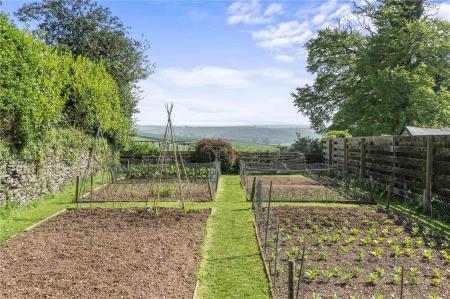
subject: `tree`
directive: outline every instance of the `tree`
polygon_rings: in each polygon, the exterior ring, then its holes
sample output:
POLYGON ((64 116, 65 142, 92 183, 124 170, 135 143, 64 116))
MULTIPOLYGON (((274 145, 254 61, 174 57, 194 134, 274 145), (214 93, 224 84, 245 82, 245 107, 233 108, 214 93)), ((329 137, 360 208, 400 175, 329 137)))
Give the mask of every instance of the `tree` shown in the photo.
POLYGON ((450 87, 449 62, 450 44, 448 40, 449 22, 431 18, 426 13, 429 1, 382 0, 373 2, 366 1, 364 5, 355 7, 354 14, 361 19, 359 29, 353 24, 342 25, 337 28, 328 28, 319 31, 318 36, 307 42, 306 47, 308 51, 308 71, 316 75, 314 84, 299 88, 292 94, 295 106, 309 118, 314 129, 320 133, 330 130, 348 130, 353 135, 397 134, 406 125, 441 127, 450 126, 450 87))
POLYGON ((236 161, 237 157, 237 153, 233 147, 232 144, 222 139, 213 139, 205 138, 197 142, 195 150, 191 157, 194 162, 211 162, 217 160, 221 162, 221 170, 226 173, 228 173, 232 171, 236 161))
POLYGON ((291 151, 296 151, 304 153, 319 153, 323 150, 322 149, 319 139, 315 138, 312 138, 308 136, 303 136, 299 133, 297 133, 297 138, 290 148, 291 151))
POLYGON ((40 2, 35 2, 23 5, 16 13, 20 21, 27 22, 37 22, 36 34, 41 35, 46 43, 52 45, 65 45, 77 56, 84 56, 98 62, 102 61, 118 86, 123 113, 131 122, 133 114, 137 111, 137 103, 139 99, 139 91, 137 85, 139 81, 148 77, 152 72, 153 65, 149 61, 146 52, 149 46, 147 40, 137 40, 130 37, 129 30, 118 18, 112 15, 110 10, 90 0, 44 0, 40 2))

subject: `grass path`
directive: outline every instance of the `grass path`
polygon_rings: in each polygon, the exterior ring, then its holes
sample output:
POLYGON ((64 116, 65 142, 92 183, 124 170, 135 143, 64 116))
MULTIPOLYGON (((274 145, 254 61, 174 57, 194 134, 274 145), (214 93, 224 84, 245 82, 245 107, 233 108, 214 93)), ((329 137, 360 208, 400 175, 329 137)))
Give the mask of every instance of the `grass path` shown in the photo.
POLYGON ((244 192, 239 183, 239 176, 222 176, 219 185, 218 193, 212 213, 207 222, 207 239, 202 253, 203 257, 199 277, 200 284, 197 293, 197 298, 270 298, 270 294, 268 282, 264 272, 264 268, 253 227, 253 218, 250 203, 246 202, 244 192))

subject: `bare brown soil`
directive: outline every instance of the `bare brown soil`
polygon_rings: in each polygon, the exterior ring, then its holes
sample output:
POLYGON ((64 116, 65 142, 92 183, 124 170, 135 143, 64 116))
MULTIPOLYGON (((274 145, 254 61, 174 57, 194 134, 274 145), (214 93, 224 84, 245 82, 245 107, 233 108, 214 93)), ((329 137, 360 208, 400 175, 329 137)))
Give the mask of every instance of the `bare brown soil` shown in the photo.
POLYGON ((69 210, 14 238, 0 245, 0 298, 192 298, 196 282, 196 276, 200 263, 200 247, 206 232, 205 223, 209 214, 208 210, 184 214, 182 210, 161 208, 159 216, 153 216, 143 209, 89 209, 69 210))
MULTIPOLYGON (((375 295, 381 295, 385 298, 400 298, 400 282, 393 281, 397 266, 404 266, 404 298, 432 298, 430 296, 440 296, 435 298, 450 298, 450 266, 442 254, 442 249, 449 253, 438 240, 435 248, 431 243, 436 239, 426 232, 412 232, 410 223, 400 219, 396 216, 388 216, 385 212, 367 208, 305 207, 273 207, 272 224, 269 229, 268 246, 264 255, 266 261, 274 274, 274 261, 276 230, 276 222, 281 222, 281 248, 276 281, 275 292, 277 298, 287 298, 288 288, 288 251, 296 263, 296 273, 299 274, 301 251, 304 243, 306 250, 305 266, 302 283, 306 298, 311 298, 313 293, 320 294, 322 298, 331 298, 335 293, 346 299, 353 295, 359 298, 371 298, 375 295), (371 281, 371 273, 383 272, 377 281, 371 281), (432 256, 430 260, 423 257, 424 250, 431 250, 432 256), (432 281, 437 277, 433 270, 438 268, 440 281, 432 281), (369 243, 364 246, 362 240, 369 235, 369 243), (408 247, 404 241, 411 237, 412 244, 408 247), (394 250, 395 246, 402 252, 396 257, 394 250), (371 253, 382 250, 379 258, 371 253), (360 251, 364 252, 364 257, 360 259, 360 251), (337 236, 337 240, 332 241, 332 236, 337 236), (424 244, 419 244, 422 237, 424 244), (316 272, 317 276, 312 275, 316 272)), ((262 211, 256 218, 259 229, 260 242, 264 243, 266 211, 262 211)))
MULTIPOLYGON (((351 200, 351 198, 341 194, 336 190, 325 185, 321 182, 307 176, 289 175, 266 175, 262 176, 256 176, 257 180, 261 180, 265 189, 268 193, 270 182, 272 182, 272 201, 301 202, 345 202, 351 200)), ((247 192, 250 193, 252 186, 248 186, 247 192)), ((253 177, 249 177, 249 182, 253 182, 253 177)))
MULTIPOLYGON (((271 180, 273 184, 274 185, 305 185, 309 186, 314 185, 321 185, 321 183, 311 178, 305 176, 293 175, 264 175, 262 176, 256 176, 257 180, 262 180, 264 184, 269 184, 271 180)), ((254 177, 255 176, 252 176, 248 177, 248 182, 252 182, 254 177)))

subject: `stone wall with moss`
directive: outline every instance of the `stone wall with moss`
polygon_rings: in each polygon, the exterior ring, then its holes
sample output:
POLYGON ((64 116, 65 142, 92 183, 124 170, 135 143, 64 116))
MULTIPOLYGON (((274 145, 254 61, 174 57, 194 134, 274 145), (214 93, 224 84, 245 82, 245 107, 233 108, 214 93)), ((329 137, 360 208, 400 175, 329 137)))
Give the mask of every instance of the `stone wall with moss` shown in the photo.
POLYGON ((81 152, 75 160, 71 157, 67 157, 63 152, 53 150, 48 152, 45 158, 39 161, 31 161, 15 159, 11 159, 3 163, 0 163, 0 206, 7 204, 23 204, 41 197, 44 195, 55 192, 64 186, 74 181, 77 175, 83 175, 88 167, 89 161, 89 150, 81 152))

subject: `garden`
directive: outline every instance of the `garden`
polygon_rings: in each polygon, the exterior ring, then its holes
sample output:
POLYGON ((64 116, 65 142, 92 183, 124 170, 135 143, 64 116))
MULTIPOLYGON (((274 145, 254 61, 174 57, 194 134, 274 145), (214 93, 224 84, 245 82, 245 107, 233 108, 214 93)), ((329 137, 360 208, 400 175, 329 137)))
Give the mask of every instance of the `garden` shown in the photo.
POLYGON ((200 266, 200 249, 206 234, 206 223, 210 210, 191 211, 187 213, 180 209, 161 208, 157 218, 144 209, 85 209, 67 210, 12 238, 0 246, 0 298, 32 298, 52 296, 61 298, 92 297, 103 297, 192 298, 196 287, 196 275, 200 266))
POLYGON ((387 212, 383 209, 376 209, 369 207, 283 207, 262 208, 256 212, 255 219, 264 260, 270 279, 273 293, 275 298, 287 298, 290 291, 297 298, 450 298, 450 254, 448 241, 436 235, 429 229, 416 224, 406 218, 387 212))
POLYGON ((77 202, 127 201, 152 201, 156 200, 167 201, 176 201, 185 198, 191 201, 213 201, 216 191, 219 171, 214 163, 186 163, 181 173, 177 172, 176 166, 172 163, 167 165, 155 164, 148 161, 141 161, 133 165, 129 163, 123 164, 119 167, 112 167, 108 170, 100 173, 103 183, 100 187, 91 190, 86 187, 91 185, 89 180, 94 179, 89 176, 82 179, 84 186, 82 194, 77 202))

